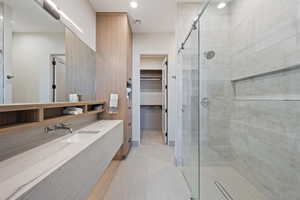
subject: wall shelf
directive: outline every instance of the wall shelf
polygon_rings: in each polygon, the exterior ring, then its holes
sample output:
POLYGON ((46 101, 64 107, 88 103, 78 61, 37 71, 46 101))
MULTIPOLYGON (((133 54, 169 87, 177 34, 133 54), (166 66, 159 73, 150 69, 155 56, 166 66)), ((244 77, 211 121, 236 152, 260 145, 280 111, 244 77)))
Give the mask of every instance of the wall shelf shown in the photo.
POLYGON ((103 109, 94 111, 89 111, 85 114, 90 115, 106 112, 105 111, 104 109, 103 109))
POLYGON ((12 126, 13 125, 1 126, 0 131, 0 136, 3 135, 4 135, 8 132, 21 129, 24 129, 36 127, 39 125, 39 122, 33 122, 29 123, 17 123, 12 126))
POLYGON ((61 122, 74 119, 85 117, 90 115, 99 114, 105 112, 104 105, 105 107, 105 102, 80 102, 76 103, 64 102, 58 102, 60 103, 36 104, 20 104, 0 105, 0 135, 4 135, 12 131, 20 129, 28 128, 32 128, 44 125, 61 122), (63 109, 68 107, 78 107, 83 108, 83 113, 78 115, 65 115, 62 113, 63 109), (99 110, 93 110, 98 107, 99 110))
POLYGON ((161 71, 164 69, 160 68, 146 68, 140 67, 140 71, 161 71))
POLYGON ((160 105, 161 107, 162 103, 162 92, 141 92, 141 101, 140 99, 141 103, 139 104, 144 105, 160 105))
POLYGON ((86 116, 86 113, 82 113, 84 114, 72 115, 64 115, 56 117, 49 118, 42 121, 41 124, 46 124, 57 123, 69 120, 80 118, 86 116))
POLYGON ((260 77, 265 76, 281 73, 294 70, 300 68, 300 65, 291 65, 293 66, 283 67, 278 69, 274 69, 269 71, 253 74, 243 76, 234 78, 231 79, 231 82, 236 83, 234 82, 244 81, 246 80, 260 77))
POLYGON ((142 78, 139 80, 144 81, 160 81, 163 79, 159 78, 142 78))

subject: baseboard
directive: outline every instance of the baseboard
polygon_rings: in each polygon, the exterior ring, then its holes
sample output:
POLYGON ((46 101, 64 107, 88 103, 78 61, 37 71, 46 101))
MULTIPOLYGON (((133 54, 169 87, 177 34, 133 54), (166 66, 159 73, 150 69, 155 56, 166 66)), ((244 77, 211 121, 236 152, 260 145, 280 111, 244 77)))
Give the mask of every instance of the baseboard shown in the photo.
POLYGON ((175 161, 175 166, 178 167, 182 167, 183 166, 183 162, 182 159, 175 158, 174 163, 175 161))
POLYGON ((169 141, 168 144, 169 146, 174 147, 175 145, 175 141, 169 141))
POLYGON ((132 141, 132 147, 137 147, 141 144, 140 143, 139 141, 132 141))

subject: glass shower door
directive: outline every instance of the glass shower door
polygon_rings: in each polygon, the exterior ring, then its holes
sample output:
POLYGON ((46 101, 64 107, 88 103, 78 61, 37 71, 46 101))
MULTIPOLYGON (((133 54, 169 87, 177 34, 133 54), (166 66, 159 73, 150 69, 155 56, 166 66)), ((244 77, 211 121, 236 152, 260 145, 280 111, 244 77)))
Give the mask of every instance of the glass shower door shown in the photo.
POLYGON ((182 170, 185 178, 191 191, 193 199, 199 199, 199 126, 199 59, 199 34, 198 23, 196 23, 194 29, 191 34, 186 43, 183 50, 179 54, 181 60, 182 74, 182 141, 182 161, 183 166, 182 170))

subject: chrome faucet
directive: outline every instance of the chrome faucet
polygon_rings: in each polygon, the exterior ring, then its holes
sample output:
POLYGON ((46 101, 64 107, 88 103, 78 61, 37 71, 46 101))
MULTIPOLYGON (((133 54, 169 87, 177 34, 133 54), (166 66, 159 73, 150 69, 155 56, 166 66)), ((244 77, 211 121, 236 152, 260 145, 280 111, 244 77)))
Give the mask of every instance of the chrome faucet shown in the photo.
POLYGON ((72 124, 60 123, 56 125, 55 126, 55 130, 64 129, 62 130, 67 130, 71 133, 73 133, 73 131, 71 127, 69 126, 72 124))
POLYGON ((44 129, 45 133, 50 133, 55 132, 55 128, 53 127, 47 126, 49 127, 45 127, 44 129))
POLYGON ((60 124, 56 124, 55 126, 49 126, 44 128, 45 133, 57 132, 55 131, 57 130, 67 130, 71 133, 73 133, 73 131, 71 127, 69 126, 72 124, 62 123, 58 123, 60 124))

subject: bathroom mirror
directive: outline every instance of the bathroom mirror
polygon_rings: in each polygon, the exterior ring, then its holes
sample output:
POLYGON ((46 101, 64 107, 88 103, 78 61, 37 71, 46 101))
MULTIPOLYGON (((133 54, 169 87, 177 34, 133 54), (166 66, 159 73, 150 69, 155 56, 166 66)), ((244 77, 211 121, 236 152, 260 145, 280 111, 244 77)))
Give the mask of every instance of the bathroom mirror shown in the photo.
POLYGON ((65 63, 65 28, 62 23, 47 12, 34 0, 0 0, 0 44, 1 56, 0 61, 2 72, 2 88, 3 88, 1 101, 5 104, 17 103, 52 102, 52 84, 54 76, 53 72, 52 61, 55 57, 57 60, 57 67, 61 73, 64 73, 65 63))
MULTIPOLYGON (((86 66, 80 63, 82 69, 79 72, 78 67, 79 58, 74 60, 75 54, 70 48, 76 48, 81 50, 81 54, 86 54, 91 57, 94 52, 70 31, 66 29, 65 25, 60 21, 59 16, 49 5, 42 4, 43 1, 29 0, 0 0, 0 98, 0 104, 29 103, 47 103, 57 101, 67 101, 70 93, 81 92, 76 90, 78 87, 71 85, 75 82, 73 78, 79 75, 75 73, 83 73, 86 66), (69 45, 66 44, 66 38, 69 38, 69 45), (67 64, 68 57, 70 65, 67 64), (67 50, 70 55, 66 55, 67 50), (67 46, 70 46, 68 51, 67 46)), ((91 77, 89 84, 80 82, 88 88, 94 88, 94 79, 91 77)), ((93 69, 87 71, 94 74, 93 69)), ((91 98, 86 98, 83 100, 94 100, 91 98)), ((81 87, 81 90, 87 90, 81 87)), ((88 59, 93 60, 93 57, 88 59)))

